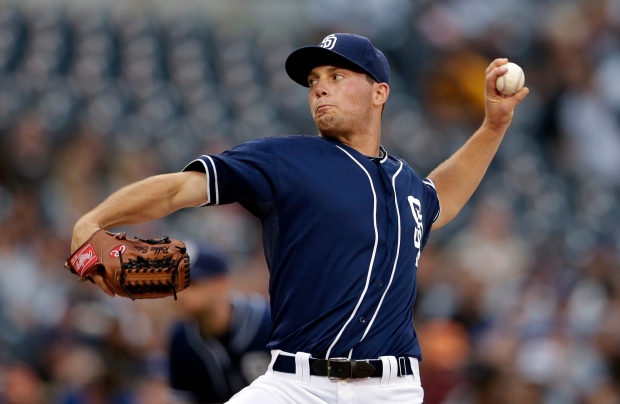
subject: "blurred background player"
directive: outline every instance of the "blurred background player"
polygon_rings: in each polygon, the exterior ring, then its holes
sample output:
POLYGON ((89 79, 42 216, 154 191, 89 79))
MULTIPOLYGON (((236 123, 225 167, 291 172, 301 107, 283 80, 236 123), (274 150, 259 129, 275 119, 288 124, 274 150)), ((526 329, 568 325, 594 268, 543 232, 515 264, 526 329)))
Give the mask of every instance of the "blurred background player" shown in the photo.
POLYGON ((222 250, 211 244, 189 242, 187 246, 191 259, 191 284, 175 304, 182 319, 172 326, 169 354, 169 376, 173 403, 222 403, 265 372, 272 357, 266 347, 271 319, 268 300, 260 294, 245 294, 229 288, 229 260, 222 250))

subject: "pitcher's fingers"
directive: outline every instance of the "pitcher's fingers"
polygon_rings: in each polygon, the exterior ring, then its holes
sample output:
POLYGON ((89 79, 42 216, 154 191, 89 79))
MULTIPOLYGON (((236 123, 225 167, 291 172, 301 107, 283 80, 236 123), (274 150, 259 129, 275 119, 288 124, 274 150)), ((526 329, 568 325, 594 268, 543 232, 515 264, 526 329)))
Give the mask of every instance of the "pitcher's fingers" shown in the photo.
POLYGON ((521 102, 529 93, 530 92, 529 88, 525 87, 524 87, 519 90, 519 91, 512 95, 514 98, 517 104, 521 102))
POLYGON ((487 67, 486 71, 486 75, 488 76, 490 72, 494 70, 495 68, 506 64, 507 62, 508 64, 508 59, 506 58, 497 58, 487 67))

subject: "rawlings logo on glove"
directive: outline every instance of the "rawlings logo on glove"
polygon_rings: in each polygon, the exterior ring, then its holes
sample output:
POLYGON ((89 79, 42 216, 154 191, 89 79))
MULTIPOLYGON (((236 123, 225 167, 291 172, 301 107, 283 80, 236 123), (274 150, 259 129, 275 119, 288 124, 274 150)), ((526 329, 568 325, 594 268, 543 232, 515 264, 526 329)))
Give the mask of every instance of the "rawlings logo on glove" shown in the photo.
POLYGON ((65 264, 66 268, 83 278, 92 280, 90 274, 94 271, 99 271, 107 285, 115 294, 133 299, 148 299, 165 297, 172 295, 176 299, 178 293, 190 285, 190 263, 185 244, 181 241, 164 237, 160 239, 127 239, 126 233, 111 233, 104 230, 97 230, 75 253, 70 256, 65 264))
POLYGON ((94 264, 98 262, 98 258, 92 245, 93 244, 89 244, 80 250, 70 258, 70 262, 77 274, 83 277, 85 274, 94 264))

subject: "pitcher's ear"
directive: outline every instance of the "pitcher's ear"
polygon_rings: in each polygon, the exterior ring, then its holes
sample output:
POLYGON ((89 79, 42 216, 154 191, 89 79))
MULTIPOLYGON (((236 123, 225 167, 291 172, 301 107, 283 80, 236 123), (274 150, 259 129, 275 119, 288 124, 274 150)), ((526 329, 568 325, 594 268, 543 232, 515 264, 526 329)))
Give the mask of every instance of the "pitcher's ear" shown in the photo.
POLYGON ((389 95, 389 90, 390 92, 389 85, 386 83, 376 83, 372 86, 374 86, 374 101, 376 105, 386 104, 385 103, 389 95))

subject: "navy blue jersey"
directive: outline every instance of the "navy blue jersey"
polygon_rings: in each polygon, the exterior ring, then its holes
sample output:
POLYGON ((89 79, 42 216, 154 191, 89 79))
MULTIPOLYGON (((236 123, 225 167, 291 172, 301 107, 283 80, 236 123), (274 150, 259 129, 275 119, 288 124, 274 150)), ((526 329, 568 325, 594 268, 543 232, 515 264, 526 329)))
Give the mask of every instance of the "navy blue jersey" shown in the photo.
POLYGON ((219 403, 224 402, 265 372, 272 357, 266 347, 270 323, 270 314, 267 300, 261 296, 248 296, 236 293, 231 295, 231 302, 233 306, 233 315, 229 331, 223 338, 201 335, 197 322, 184 321, 173 325, 169 350, 169 379, 173 395, 187 402, 204 403, 219 403))
POLYGON ((439 201, 431 180, 422 180, 402 159, 387 155, 380 158, 370 158, 343 144, 320 137, 288 136, 253 140, 217 155, 202 156, 184 169, 206 172, 209 197, 205 205, 216 205, 239 202, 262 221, 264 250, 270 274, 269 287, 271 299, 272 321, 268 347, 289 352, 307 352, 318 358, 343 357, 366 359, 387 355, 421 357, 412 319, 412 310, 416 294, 416 274, 419 255, 426 242, 433 222, 439 214, 439 201))

